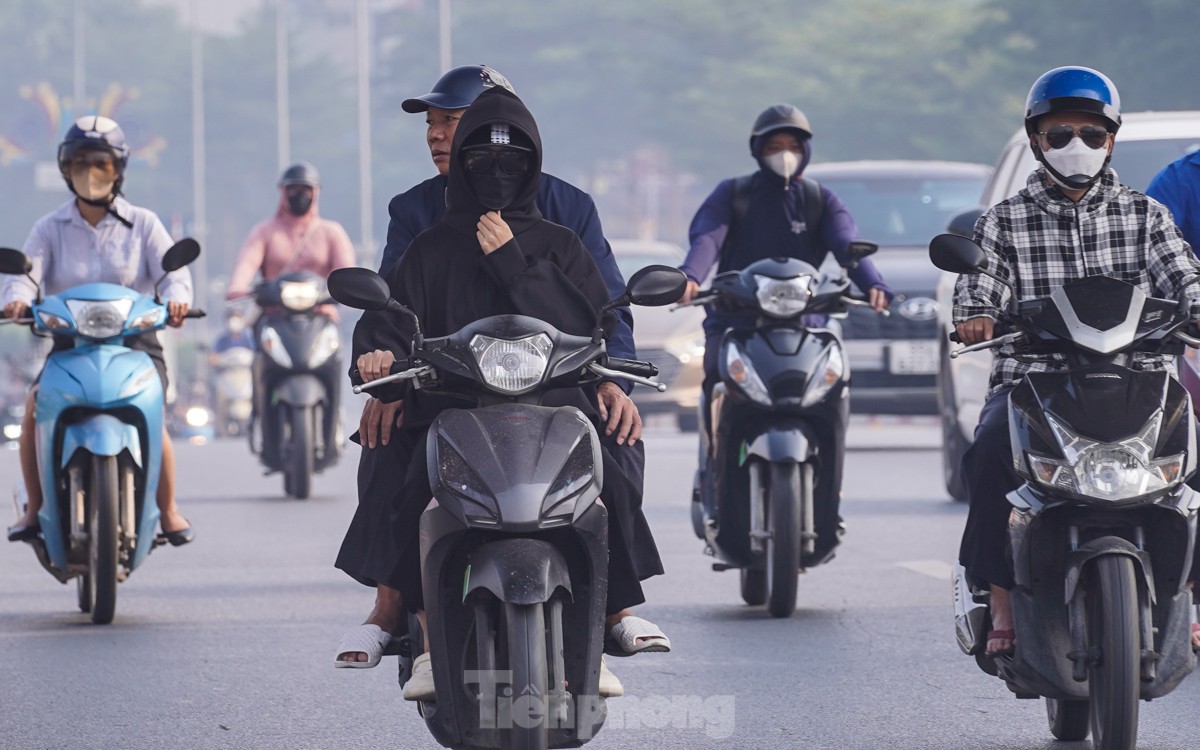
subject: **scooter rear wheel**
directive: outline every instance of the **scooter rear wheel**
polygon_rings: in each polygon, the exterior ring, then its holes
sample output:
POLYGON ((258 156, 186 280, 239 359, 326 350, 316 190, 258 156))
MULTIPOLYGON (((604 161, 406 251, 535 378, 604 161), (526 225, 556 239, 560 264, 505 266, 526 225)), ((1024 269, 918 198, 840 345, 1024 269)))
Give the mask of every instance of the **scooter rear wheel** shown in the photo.
POLYGON ((505 611, 508 651, 508 666, 512 676, 511 728, 507 730, 504 745, 508 750, 546 750, 549 742, 547 720, 548 713, 547 698, 548 667, 547 663, 546 628, 543 604, 521 605, 505 603, 505 611))
POLYGON ((1087 738, 1090 728, 1090 706, 1087 700, 1060 700, 1046 697, 1045 701, 1049 728, 1055 738, 1062 741, 1081 741, 1087 738))
POLYGON ((89 511, 89 572, 87 576, 89 584, 91 604, 91 621, 96 624, 110 624, 114 616, 116 603, 119 559, 118 532, 118 510, 119 488, 117 458, 112 456, 93 456, 90 483, 88 487, 87 504, 89 511))
POLYGON ((752 606, 759 606, 767 603, 768 589, 767 571, 763 569, 741 568, 740 577, 741 596, 746 604, 752 606))
POLYGON ((1138 595, 1132 559, 1124 556, 1110 555, 1095 559, 1090 584, 1086 593, 1088 608, 1088 646, 1094 656, 1089 671, 1090 719, 1095 750, 1133 750, 1136 746, 1139 712, 1140 686, 1140 641, 1138 615, 1138 595))

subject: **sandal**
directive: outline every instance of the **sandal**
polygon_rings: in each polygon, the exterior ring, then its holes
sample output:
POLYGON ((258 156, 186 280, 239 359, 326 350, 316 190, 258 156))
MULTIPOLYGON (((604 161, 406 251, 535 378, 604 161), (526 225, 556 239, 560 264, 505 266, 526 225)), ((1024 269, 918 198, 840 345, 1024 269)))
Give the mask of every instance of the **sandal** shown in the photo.
POLYGON ((623 618, 610 628, 605 640, 605 653, 615 656, 629 656, 644 652, 669 652, 671 648, 669 639, 656 625, 642 618, 630 615, 623 618))
POLYGON ((339 643, 335 655, 334 668, 348 668, 363 669, 372 668, 378 665, 383 655, 384 650, 392 638, 391 634, 384 631, 377 625, 369 624, 364 624, 347 631, 339 643), (354 653, 364 653, 368 657, 366 661, 345 660, 338 658, 345 654, 354 653))
POLYGON ((1193 622, 1191 626, 1191 644, 1193 652, 1200 652, 1200 645, 1197 644, 1197 636, 1200 635, 1200 622, 1193 622))
MULTIPOLYGON (((1010 643, 1015 644, 1015 631, 1012 629, 1005 629, 1001 630, 991 630, 986 635, 986 641, 999 640, 1008 640, 1010 643)), ((999 649, 992 651, 985 651, 986 656, 990 658, 994 658, 1013 655, 1015 649, 1014 644, 1005 648, 999 649)))

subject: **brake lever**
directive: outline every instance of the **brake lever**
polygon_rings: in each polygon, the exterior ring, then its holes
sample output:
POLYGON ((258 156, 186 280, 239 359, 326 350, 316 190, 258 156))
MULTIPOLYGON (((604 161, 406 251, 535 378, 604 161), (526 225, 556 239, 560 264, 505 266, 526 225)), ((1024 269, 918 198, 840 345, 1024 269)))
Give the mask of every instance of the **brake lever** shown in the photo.
POLYGON ((949 355, 951 359, 955 359, 964 354, 1003 346, 1016 341, 1024 336, 1019 331, 955 350, 950 351, 949 355))
MULTIPOLYGON (((844 296, 843 298, 846 303, 852 306, 871 307, 870 301, 848 296, 844 296)), ((877 311, 882 317, 890 317, 891 313, 887 308, 877 311)))
POLYGON ((653 388, 659 392, 665 392, 667 388, 666 384, 654 380, 612 369, 602 366, 594 362, 588 365, 587 368, 590 372, 604 377, 621 379, 625 379, 635 383, 648 386, 653 388))
POLYGON ((415 367, 374 380, 369 382, 354 386, 351 391, 355 394, 360 394, 365 391, 374 388, 378 386, 403 380, 418 379, 433 374, 433 367, 426 365, 415 367))

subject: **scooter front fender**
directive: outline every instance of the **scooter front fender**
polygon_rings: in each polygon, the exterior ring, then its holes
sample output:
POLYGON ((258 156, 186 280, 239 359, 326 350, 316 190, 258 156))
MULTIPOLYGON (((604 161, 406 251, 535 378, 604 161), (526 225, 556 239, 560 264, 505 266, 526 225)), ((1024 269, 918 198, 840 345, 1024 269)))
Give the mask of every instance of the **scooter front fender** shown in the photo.
POLYGON ((275 400, 295 406, 309 407, 327 399, 324 386, 316 376, 311 374, 297 374, 286 378, 275 388, 274 395, 275 400))
POLYGON ((63 447, 60 460, 60 468, 65 469, 74 457, 76 451, 82 449, 94 455, 105 456, 116 456, 127 449, 137 467, 142 467, 142 454, 138 429, 134 425, 124 422, 110 414, 97 414, 89 418, 66 427, 63 436, 63 447))
POLYGON ((571 586, 568 565, 562 553, 549 542, 525 538, 512 538, 488 543, 477 549, 472 556, 464 588, 464 599, 475 591, 482 589, 490 592, 503 602, 521 605, 547 602, 558 588, 562 588, 571 594, 571 586))
POLYGON ((759 434, 747 438, 739 464, 744 465, 752 457, 757 457, 769 462, 790 462, 805 463, 816 453, 816 442, 807 435, 801 422, 795 421, 790 423, 769 426, 759 434))

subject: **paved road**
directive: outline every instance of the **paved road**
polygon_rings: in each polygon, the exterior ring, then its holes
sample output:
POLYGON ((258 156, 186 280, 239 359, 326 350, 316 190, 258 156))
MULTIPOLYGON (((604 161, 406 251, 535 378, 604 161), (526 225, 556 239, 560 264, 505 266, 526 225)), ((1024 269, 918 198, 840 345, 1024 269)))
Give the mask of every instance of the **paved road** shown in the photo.
MULTIPOLYGON (((413 709, 398 698, 393 659, 369 671, 331 669, 334 646, 343 629, 361 620, 371 595, 330 566, 353 505, 354 454, 315 483, 315 497, 306 502, 282 500, 278 477, 263 478, 241 444, 221 442, 180 448, 182 505, 198 529, 198 542, 184 549, 160 549, 120 590, 116 623, 93 627, 73 608, 74 592, 43 573, 25 545, 0 544, 0 748, 436 748, 413 709)), ((1000 682, 985 676, 954 646, 947 576, 966 512, 941 491, 936 427, 919 421, 856 422, 848 462, 844 514, 851 528, 837 560, 802 577, 798 613, 780 621, 740 604, 736 572, 713 573, 689 527, 686 494, 694 464, 694 437, 658 428, 650 435, 647 507, 669 573, 647 585, 651 602, 641 612, 669 630, 675 652, 613 661, 629 696, 610 702, 610 721, 590 747, 946 750, 1007 748, 1073 750, 1089 745, 1050 742, 1040 702, 1014 700, 1000 682)), ((1200 681, 1192 677, 1171 697, 1144 705, 1140 748, 1191 748, 1200 734, 1200 681)), ((0 453, 0 477, 15 477, 16 455, 0 453)))

